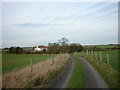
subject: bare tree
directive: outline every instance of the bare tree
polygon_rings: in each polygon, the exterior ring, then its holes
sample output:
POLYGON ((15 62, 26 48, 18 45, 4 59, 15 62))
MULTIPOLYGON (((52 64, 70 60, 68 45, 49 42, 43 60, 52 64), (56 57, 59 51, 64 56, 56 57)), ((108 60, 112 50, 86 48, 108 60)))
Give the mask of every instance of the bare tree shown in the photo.
POLYGON ((67 39, 65 37, 61 38, 59 41, 58 39, 58 44, 59 42, 62 46, 67 44, 69 42, 68 39, 67 39))

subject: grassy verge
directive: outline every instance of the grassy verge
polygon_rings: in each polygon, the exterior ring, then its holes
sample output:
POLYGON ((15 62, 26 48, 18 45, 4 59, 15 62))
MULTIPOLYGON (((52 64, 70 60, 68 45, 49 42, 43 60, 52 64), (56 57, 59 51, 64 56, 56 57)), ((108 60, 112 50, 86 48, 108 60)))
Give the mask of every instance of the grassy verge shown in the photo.
POLYGON ((118 81, 119 76, 118 78, 119 74, 116 70, 115 70, 109 65, 108 65, 105 63, 101 62, 98 60, 94 59, 89 56, 85 56, 87 55, 80 53, 82 54, 77 54, 80 56, 84 58, 89 61, 89 63, 95 67, 95 68, 104 79, 107 83, 110 89, 111 88, 118 88, 119 84, 119 79, 118 81))
POLYGON ((30 58, 32 58, 32 60, 33 64, 43 61, 56 56, 57 55, 24 55, 10 54, 2 54, 2 71, 3 73, 11 71, 15 69, 15 70, 18 69, 19 69, 26 66, 30 64, 30 58))
MULTIPOLYGON (((100 60, 101 60, 100 57, 100 52, 102 57, 102 62, 106 63, 107 65, 107 53, 109 56, 109 63, 112 68, 117 71, 120 72, 120 69, 118 67, 120 64, 118 63, 118 59, 119 53, 118 53, 120 50, 107 50, 103 51, 95 51, 92 53, 93 52, 89 53, 89 55, 87 56, 95 58, 95 54, 97 54, 97 59, 100 60), (93 55, 92 56, 92 54, 93 54, 93 55)), ((81 52, 82 55, 86 56, 87 54, 87 52, 81 52)))
POLYGON ((8 73, 4 73, 3 76, 3 88, 44 88, 49 84, 51 80, 55 78, 65 67, 68 63, 69 55, 67 54, 62 54, 64 55, 59 55, 54 58, 54 62, 53 63, 53 59, 49 59, 39 63, 33 65, 33 70, 31 73, 31 69, 30 67, 26 67, 19 70, 10 72, 8 73), (61 58, 62 56, 62 60, 61 58))
POLYGON ((76 56, 73 56, 75 64, 74 62, 74 70, 71 78, 68 84, 67 88, 85 88, 85 76, 84 69, 83 65, 80 61, 76 56))
MULTIPOLYGON (((120 72, 120 69, 118 67, 118 53, 120 50, 107 50, 105 51, 101 51, 102 57, 102 61, 107 64, 107 54, 109 54, 109 59, 111 67, 115 70, 120 72)), ((98 60, 100 60, 100 51, 96 51, 98 60)))

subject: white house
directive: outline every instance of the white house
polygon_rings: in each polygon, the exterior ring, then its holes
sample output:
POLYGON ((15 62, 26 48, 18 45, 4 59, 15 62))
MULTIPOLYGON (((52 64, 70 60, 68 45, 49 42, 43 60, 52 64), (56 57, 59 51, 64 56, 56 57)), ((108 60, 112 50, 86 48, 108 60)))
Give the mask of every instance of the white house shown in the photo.
POLYGON ((47 52, 47 47, 45 46, 39 45, 41 46, 36 46, 36 48, 34 48, 34 51, 41 51, 46 50, 47 52))

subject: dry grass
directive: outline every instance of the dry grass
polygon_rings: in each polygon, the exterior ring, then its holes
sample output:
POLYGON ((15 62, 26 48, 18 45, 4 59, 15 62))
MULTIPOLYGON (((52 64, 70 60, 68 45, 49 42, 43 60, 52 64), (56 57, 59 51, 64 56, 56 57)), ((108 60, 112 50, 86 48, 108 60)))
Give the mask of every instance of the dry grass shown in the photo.
POLYGON ((26 67, 17 71, 13 71, 8 73, 3 74, 3 88, 25 88, 23 87, 29 88, 31 87, 42 88, 46 87, 47 83, 57 75, 66 65, 67 63, 68 65, 68 61, 69 55, 67 54, 61 54, 63 55, 59 55, 54 58, 54 60, 52 59, 47 60, 40 63, 38 63, 34 65, 33 64, 33 69, 32 73, 31 70, 30 66, 28 67, 26 67))

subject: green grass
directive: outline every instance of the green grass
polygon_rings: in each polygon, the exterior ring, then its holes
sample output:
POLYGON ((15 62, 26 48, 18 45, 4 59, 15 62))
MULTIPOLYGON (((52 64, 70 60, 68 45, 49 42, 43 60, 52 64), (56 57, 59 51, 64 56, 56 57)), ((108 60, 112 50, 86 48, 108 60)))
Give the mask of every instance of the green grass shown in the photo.
POLYGON ((2 54, 0 52, 0 75, 2 72, 2 54))
POLYGON ((76 56, 73 56, 74 60, 74 68, 72 76, 68 84, 67 88, 85 88, 85 74, 83 65, 80 61, 76 56))
POLYGON ((9 49, 2 49, 0 50, 4 52, 9 51, 9 49))
POLYGON ((46 60, 50 58, 55 57, 55 55, 50 56, 52 55, 24 55, 10 54, 2 54, 2 72, 5 73, 3 72, 8 72, 14 70, 19 69, 26 66, 30 64, 30 58, 32 58, 33 64, 46 60))
POLYGON ((108 48, 118 48, 118 46, 110 45, 85 45, 82 47, 87 48, 93 48, 94 47, 103 49, 108 48))
MULTIPOLYGON (((120 50, 107 50, 105 51, 101 51, 102 57, 102 61, 107 64, 107 53, 109 56, 109 60, 110 64, 109 65, 115 70, 120 72, 120 68, 119 70, 118 65, 119 67, 118 62, 118 58, 119 54, 118 51, 120 51, 120 50)), ((96 51, 97 55, 97 60, 100 60, 100 51, 96 51)), ((88 54, 86 52, 82 52, 81 55, 85 55, 84 56, 88 54)), ((95 51, 93 54, 93 58, 95 59, 95 51)), ((92 53, 88 56, 91 57, 92 57, 92 53)))
POLYGON ((108 45, 96 45, 96 47, 101 48, 116 48, 118 46, 108 45))
MULTIPOLYGON (((104 79, 107 83, 110 89, 111 88, 118 88, 119 84, 118 82, 119 82, 118 78, 120 78, 119 76, 119 72, 113 68, 115 66, 112 66, 98 60, 94 59, 90 56, 87 56, 86 53, 82 52, 83 53, 79 53, 78 56, 80 56, 84 58, 89 61, 90 64, 95 67, 95 68, 104 79)), ((110 53, 114 55, 113 53, 116 51, 106 51, 104 52, 105 54, 109 52, 110 53)), ((114 61, 116 60, 118 59, 114 59, 114 61)))
MULTIPOLYGON (((110 66, 117 71, 119 71, 120 73, 120 69, 118 67, 118 55, 119 57, 118 53, 119 55, 118 51, 120 51, 120 50, 109 50, 105 51, 101 51, 102 55, 103 63, 104 61, 107 65, 107 55, 108 53, 109 57, 110 66)), ((97 57, 99 61, 100 59, 100 52, 97 52, 98 56, 97 57)))

